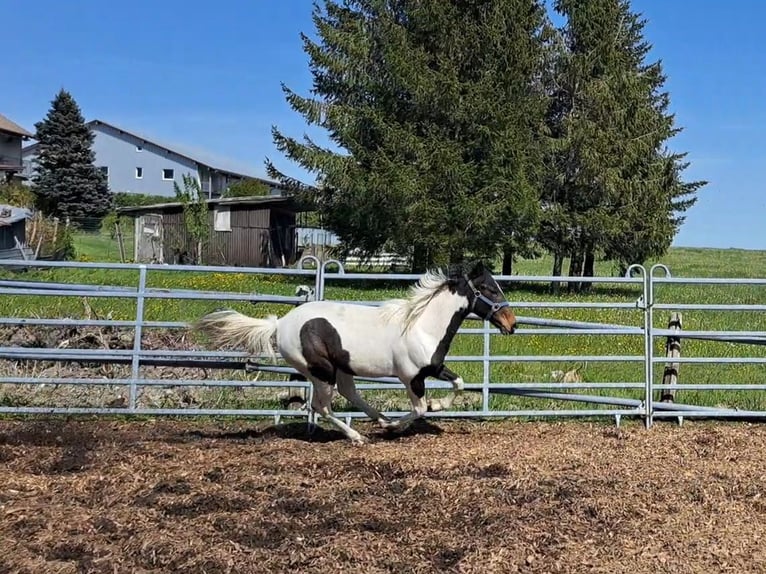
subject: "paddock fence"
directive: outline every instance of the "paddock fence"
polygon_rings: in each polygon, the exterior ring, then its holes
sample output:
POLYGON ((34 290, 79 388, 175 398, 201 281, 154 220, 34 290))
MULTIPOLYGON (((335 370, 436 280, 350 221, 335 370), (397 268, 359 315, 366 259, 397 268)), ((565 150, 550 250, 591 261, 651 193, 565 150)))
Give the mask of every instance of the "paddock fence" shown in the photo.
MULTIPOLYGON (((238 305, 247 314, 280 313, 311 300, 333 299, 361 305, 379 305, 387 296, 365 301, 341 296, 371 289, 399 296, 419 275, 346 272, 341 262, 308 256, 290 269, 38 261, 0 261, 2 305, 0 355, 5 365, 0 374, 0 414, 227 415, 265 417, 310 417, 311 386, 283 363, 273 365, 240 351, 211 349, 190 342, 185 334, 190 320, 217 307, 238 305), (180 274, 185 284, 212 282, 226 287, 226 276, 238 276, 240 290, 164 287, 180 274), (258 292, 243 291, 241 282, 251 279, 258 292), (213 394, 183 399, 201 388, 213 394)), ((521 327, 512 336, 503 336, 487 322, 471 315, 460 330, 446 362, 466 380, 465 400, 450 410, 426 414, 430 417, 494 418, 517 417, 613 417, 618 425, 622 417, 639 417, 650 427, 655 419, 716 418, 766 418, 764 369, 766 330, 724 330, 711 328, 730 313, 751 318, 766 310, 766 303, 696 303, 678 288, 704 285, 727 289, 750 289, 746 297, 757 301, 766 279, 673 277, 666 265, 632 266, 624 277, 577 277, 594 291, 586 297, 546 296, 545 288, 555 282, 567 283, 568 277, 497 275, 521 327), (727 351, 687 356, 682 340, 706 342, 705 351, 724 344, 727 351), (751 408, 726 404, 731 393, 746 393, 753 397, 741 403, 751 408), (555 346, 556 350, 585 347, 585 352, 558 353, 526 352, 555 346), (603 365, 597 377, 582 377, 584 365, 603 365), (681 316, 690 324, 707 323, 708 329, 683 330, 681 316), (573 317, 620 317, 621 323, 577 319, 573 317), (515 300, 522 287, 541 296, 515 300), (709 370, 716 366, 729 368, 718 381, 709 370)), ((386 395, 383 411, 390 418, 406 414, 407 400, 397 379, 356 377, 360 392, 386 395)), ((447 382, 427 380, 428 396, 451 389, 447 382)), ((367 416, 353 410, 335 410, 348 422, 367 416)))

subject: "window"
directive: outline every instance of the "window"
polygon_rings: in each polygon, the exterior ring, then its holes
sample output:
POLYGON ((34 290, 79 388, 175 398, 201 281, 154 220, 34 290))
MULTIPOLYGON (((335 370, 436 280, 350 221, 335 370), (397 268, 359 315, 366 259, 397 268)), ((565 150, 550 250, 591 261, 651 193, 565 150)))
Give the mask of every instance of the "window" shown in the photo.
POLYGON ((174 170, 172 169, 163 169, 162 176, 163 180, 173 180, 174 178, 174 170))
POLYGON ((230 216, 230 208, 227 206, 217 206, 214 211, 214 231, 231 231, 230 216))
POLYGON ((135 170, 135 176, 137 179, 141 179, 143 176, 143 168, 141 167, 136 167, 135 170))
POLYGON ((140 145, 136 145, 136 152, 141 152, 143 151, 143 147, 140 145))
POLYGON ((109 173, 109 169, 108 166, 99 166, 98 168, 101 173, 105 176, 108 177, 109 173))

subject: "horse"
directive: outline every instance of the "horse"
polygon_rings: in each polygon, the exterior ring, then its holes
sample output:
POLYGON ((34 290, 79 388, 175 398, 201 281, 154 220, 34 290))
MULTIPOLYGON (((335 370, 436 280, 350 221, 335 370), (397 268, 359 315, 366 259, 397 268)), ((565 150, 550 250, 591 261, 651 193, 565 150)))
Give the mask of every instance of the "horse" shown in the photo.
POLYGON ((330 408, 335 385, 341 395, 386 430, 401 432, 427 412, 447 409, 464 388, 464 380, 443 364, 454 337, 466 317, 472 313, 488 321, 506 335, 515 332, 516 317, 497 282, 481 260, 441 269, 429 270, 409 289, 408 298, 387 300, 377 307, 321 300, 303 303, 281 317, 254 318, 230 309, 217 310, 200 317, 191 328, 204 334, 217 346, 243 346, 250 353, 269 357, 276 363, 274 343, 283 359, 312 384, 314 391, 311 407, 315 412, 338 428, 352 443, 364 443, 368 439, 335 416, 330 408), (396 377, 403 383, 412 405, 412 411, 392 421, 366 402, 355 387, 354 377, 396 377), (425 380, 428 376, 451 382, 452 394, 440 400, 425 401, 425 380))

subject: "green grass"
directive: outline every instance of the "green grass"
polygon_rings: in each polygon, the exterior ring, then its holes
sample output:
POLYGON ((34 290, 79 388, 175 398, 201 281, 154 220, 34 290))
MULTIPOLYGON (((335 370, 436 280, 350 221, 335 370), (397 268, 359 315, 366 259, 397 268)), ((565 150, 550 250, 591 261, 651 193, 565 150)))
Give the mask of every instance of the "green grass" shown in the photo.
MULTIPOLYGON (((642 313, 635 309, 587 309, 519 308, 518 303, 541 301, 590 301, 634 303, 640 294, 638 285, 596 285, 590 294, 551 296, 543 283, 508 286, 505 293, 520 315, 643 326, 642 313)), ((491 350, 496 355, 643 355, 643 339, 639 336, 578 336, 522 335, 507 337, 491 335, 491 350)), ((550 382, 552 370, 568 370, 579 365, 585 382, 643 382, 643 362, 590 362, 583 366, 574 360, 559 363, 545 362, 514 362, 492 363, 489 380, 499 383, 531 383, 550 382)), ((662 260, 676 277, 760 277, 766 269, 766 252, 737 250, 691 249, 672 249, 662 260)), ((162 272, 149 272, 149 287, 291 295, 299 283, 314 284, 311 277, 253 276, 242 274, 162 272)), ((665 303, 766 303, 766 286, 656 285, 655 301, 665 303)), ((0 312, 3 316, 82 317, 84 304, 80 298, 19 296, 0 298, 0 312)), ((681 364, 680 383, 764 383, 766 370, 763 365, 743 365, 681 364)), ((683 313, 684 328, 691 330, 766 330, 766 314, 755 312, 688 311, 683 313)), ((29 279, 107 285, 136 285, 138 276, 136 271, 59 269, 30 271, 15 277, 29 279)), ((749 409, 766 409, 766 393, 735 391, 680 391, 677 396, 678 402, 749 409)), ((392 281, 351 285, 341 281, 328 281, 326 291, 327 299, 376 300, 403 296, 408 284, 392 281)), ((190 321, 221 305, 221 301, 148 300, 145 311, 147 320, 190 321)), ((683 340, 682 356, 761 357, 766 351, 764 347, 692 340, 683 340)), ((491 408, 507 410, 538 408, 594 408, 590 405, 497 395, 490 399, 491 408)), ((87 259, 113 259, 116 242, 107 237, 77 237, 78 254, 87 259)), ((136 304, 129 300, 92 298, 89 303, 98 314, 116 319, 133 319, 136 304)), ((482 352, 482 336, 460 335, 451 348, 451 355, 476 355, 482 352)), ((549 257, 517 263, 515 273, 534 276, 548 275, 552 266, 549 257)), ((290 306, 226 302, 232 307, 252 315, 287 312, 290 306)), ((482 363, 451 363, 450 367, 462 374, 467 382, 481 382, 482 363)), ((643 398, 643 390, 598 389, 569 392, 643 398)), ((666 328, 669 312, 656 311, 654 326, 666 328)), ((609 263, 601 263, 597 267, 598 274, 609 275, 614 272, 609 263)), ((653 353, 664 356, 664 339, 657 338, 653 353)), ((663 365, 655 365, 655 381, 660 383, 663 365)), ((346 408, 345 400, 336 404, 339 410, 346 408)))
MULTIPOLYGON (((120 262, 119 242, 108 233, 104 232, 99 233, 79 233, 74 235, 74 243, 75 251, 79 259, 85 261, 103 261, 120 262)), ((123 241, 126 260, 130 260, 133 255, 133 242, 132 229, 127 229, 123 241)))

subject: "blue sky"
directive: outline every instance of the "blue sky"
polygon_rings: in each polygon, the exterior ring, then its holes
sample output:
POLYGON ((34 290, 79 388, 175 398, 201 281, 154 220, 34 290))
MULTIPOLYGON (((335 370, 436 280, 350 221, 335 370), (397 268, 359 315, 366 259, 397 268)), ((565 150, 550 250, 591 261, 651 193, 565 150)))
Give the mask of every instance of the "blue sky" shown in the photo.
MULTIPOLYGON (((0 111, 30 130, 46 114, 51 99, 62 86, 74 95, 88 120, 97 118, 170 141, 201 148, 252 166, 255 173, 263 174, 263 160, 267 156, 288 173, 303 178, 303 172, 285 160, 274 149, 270 131, 273 124, 291 135, 302 136, 306 125, 285 103, 279 82, 305 95, 312 84, 299 33, 312 33, 311 0, 229 0, 218 3, 173 0, 108 3, 103 0, 54 1, 50 0, 0 0, 3 12, 22 25, 5 27, 5 46, 19 46, 16 51, 5 49, 0 111)), ((673 150, 689 152, 688 178, 709 180, 676 239, 675 245, 766 249, 766 233, 758 232, 766 216, 766 202, 762 193, 761 167, 766 161, 766 140, 761 136, 766 122, 766 50, 762 50, 761 28, 766 16, 766 3, 756 0, 710 0, 680 1, 634 0, 632 6, 647 18, 646 38, 653 46, 652 58, 663 60, 673 110, 684 131, 671 142, 673 150)))

